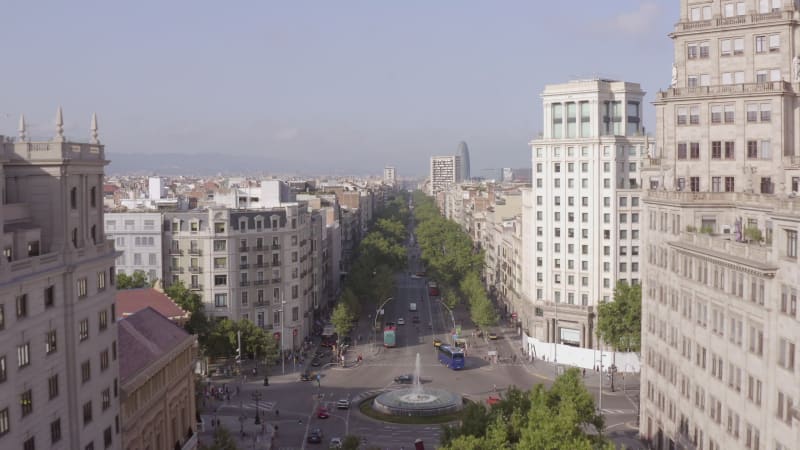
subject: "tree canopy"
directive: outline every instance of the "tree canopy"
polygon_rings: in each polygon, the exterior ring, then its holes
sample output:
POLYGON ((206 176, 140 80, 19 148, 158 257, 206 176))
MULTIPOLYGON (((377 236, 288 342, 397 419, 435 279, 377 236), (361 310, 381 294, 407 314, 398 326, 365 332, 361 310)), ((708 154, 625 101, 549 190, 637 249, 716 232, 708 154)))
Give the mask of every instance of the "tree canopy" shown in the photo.
POLYGON ((354 322, 354 316, 350 309, 348 303, 344 301, 340 301, 335 307, 331 316, 331 321, 335 328, 337 334, 341 337, 347 335, 352 330, 354 322))
POLYGON ((144 272, 136 270, 131 276, 121 273, 117 274, 115 282, 117 289, 121 290, 151 287, 151 284, 144 272))
POLYGON ((615 349, 621 351, 629 350, 639 352, 641 344, 641 285, 630 285, 623 281, 619 281, 615 287, 613 302, 602 302, 598 307, 598 333, 603 341, 615 349))
POLYGON ((480 403, 471 403, 466 406, 460 425, 443 426, 442 449, 447 450, 480 449, 526 450, 531 449, 554 450, 567 448, 580 450, 613 449, 613 445, 598 434, 590 433, 590 429, 603 430, 603 417, 596 413, 593 399, 583 384, 577 369, 570 369, 556 379, 550 390, 539 384, 526 393, 511 386, 504 398, 489 408, 480 403))

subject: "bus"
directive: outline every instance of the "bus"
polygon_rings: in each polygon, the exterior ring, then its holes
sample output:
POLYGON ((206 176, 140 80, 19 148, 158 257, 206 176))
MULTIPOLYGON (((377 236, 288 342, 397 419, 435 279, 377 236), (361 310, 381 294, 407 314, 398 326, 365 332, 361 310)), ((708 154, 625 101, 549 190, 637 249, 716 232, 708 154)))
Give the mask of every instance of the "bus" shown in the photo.
POLYGON ((434 297, 439 295, 439 291, 437 283, 434 281, 430 281, 428 284, 428 292, 429 296, 434 297))
POLYGON ((396 327, 393 325, 389 325, 384 328, 384 346, 388 348, 395 347, 396 345, 396 327))
POLYGON ((453 370, 459 370, 464 368, 465 362, 465 356, 463 350, 449 345, 440 345, 437 350, 438 358, 441 363, 453 370))

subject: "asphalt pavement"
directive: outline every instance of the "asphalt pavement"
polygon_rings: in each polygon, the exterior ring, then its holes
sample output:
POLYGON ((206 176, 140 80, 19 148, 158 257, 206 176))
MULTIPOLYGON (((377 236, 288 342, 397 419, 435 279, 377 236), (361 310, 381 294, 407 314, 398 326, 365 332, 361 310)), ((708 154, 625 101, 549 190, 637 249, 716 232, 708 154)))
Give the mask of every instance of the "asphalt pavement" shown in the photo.
MULTIPOLYGON (((474 328, 464 307, 457 307, 452 315, 438 300, 427 296, 427 279, 415 276, 421 269, 416 248, 410 248, 408 271, 396 274, 396 291, 392 301, 385 304, 383 321, 395 322, 402 316, 407 324, 397 326, 397 347, 383 348, 381 334, 373 332, 374 312, 365 314, 351 333, 355 344, 347 353, 346 367, 332 364, 310 369, 321 376, 319 381, 300 381, 300 373, 304 367, 287 365, 286 375, 280 374, 280 367, 272 369, 269 387, 263 386, 263 375, 254 378, 213 378, 211 386, 220 387, 224 384, 231 393, 230 400, 205 399, 202 416, 206 425, 200 436, 202 442, 209 442, 213 429, 208 425, 217 420, 235 436, 243 449, 326 449, 331 438, 351 434, 361 437, 366 445, 387 449, 411 449, 416 439, 421 438, 428 449, 438 447, 440 432, 440 425, 401 425, 376 421, 360 413, 355 403, 348 409, 335 409, 338 399, 355 400, 370 392, 396 388, 393 377, 413 372, 416 356, 420 355, 422 380, 425 385, 454 391, 474 401, 484 401, 491 395, 504 392, 511 384, 525 390, 539 383, 550 384, 556 373, 554 365, 541 361, 528 361, 519 337, 511 327, 499 326, 492 330, 499 335, 495 342, 472 336, 474 328), (468 340, 466 368, 457 372, 439 364, 433 344, 434 337, 450 343, 454 320, 462 329, 462 335, 468 340), (307 439, 312 429, 319 429, 323 434, 322 444, 308 444, 307 439), (490 363, 485 356, 490 349, 500 354, 500 363, 490 363), (327 408, 328 418, 318 417, 320 407, 327 408), (262 424, 255 424, 256 407, 259 412, 262 424), (409 303, 417 303, 417 312, 409 311, 409 303), (419 316, 419 325, 412 322, 414 315, 419 316), (260 399, 256 400, 252 393, 260 393, 260 399), (364 360, 357 364, 358 355, 364 360)), ((607 426, 604 432, 618 443, 637 448, 635 435, 636 399, 629 394, 638 393, 638 379, 628 379, 625 384, 628 392, 611 392, 606 381, 602 404, 607 426)), ((585 379, 590 392, 598 398, 600 375, 588 370, 585 379)), ((312 354, 320 340, 315 339, 312 354)))

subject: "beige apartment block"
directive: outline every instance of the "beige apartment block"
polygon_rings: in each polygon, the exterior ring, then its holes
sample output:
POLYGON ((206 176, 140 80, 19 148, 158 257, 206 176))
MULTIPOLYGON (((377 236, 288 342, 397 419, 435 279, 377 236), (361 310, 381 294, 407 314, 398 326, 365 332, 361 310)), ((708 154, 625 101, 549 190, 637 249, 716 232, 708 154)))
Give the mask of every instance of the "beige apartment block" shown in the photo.
POLYGON ((24 119, 20 120, 18 139, 0 137, 0 216, 3 256, 0 260, 0 449, 47 448, 69 450, 120 449, 117 339, 114 305, 114 263, 116 256, 112 242, 105 240, 102 191, 105 160, 104 147, 97 138, 97 120, 92 118, 89 143, 75 142, 64 138, 62 113, 59 107, 54 136, 51 140, 33 142, 28 139, 24 119))
POLYGON ((314 253, 312 235, 312 215, 303 201, 273 208, 240 210, 221 208, 184 212, 164 213, 164 232, 165 278, 168 285, 180 280, 190 289, 201 295, 207 314, 216 318, 243 319, 252 321, 258 326, 275 333, 284 333, 283 348, 289 350, 298 346, 311 331, 313 315, 319 304, 319 298, 314 296, 312 257, 314 253))
POLYGON ((709 1, 681 0, 681 15, 671 35, 675 46, 671 86, 657 94, 655 103, 657 114, 656 140, 659 153, 647 161, 643 176, 650 190, 644 196, 642 342, 640 434, 657 448, 781 450, 796 449, 800 440, 800 368, 796 362, 800 333, 797 299, 800 282, 797 235, 800 230, 800 200, 797 195, 800 172, 800 100, 800 59, 798 53, 800 13, 796 2, 779 0, 709 1))
POLYGON ((462 181, 462 176, 461 171, 462 167, 461 162, 461 157, 457 155, 451 155, 449 156, 434 156, 430 158, 430 169, 429 178, 430 176, 429 194, 434 196, 440 192, 447 189, 450 185, 458 183, 462 181))
POLYGON ((122 426, 123 448, 128 450, 151 449, 169 449, 192 450, 197 448, 197 428, 195 422, 195 383, 193 369, 196 338, 152 308, 147 307, 119 321, 120 384, 122 393, 122 426))
POLYGON ((635 285, 640 282, 641 176, 642 160, 647 157, 652 140, 644 134, 642 109, 645 93, 637 83, 599 79, 592 79, 549 85, 543 90, 544 130, 540 137, 530 142, 532 150, 533 180, 531 188, 523 190, 523 240, 526 252, 523 259, 524 293, 533 317, 528 332, 535 341, 598 349, 596 334, 596 309, 600 301, 612 301, 615 284, 619 279, 635 285))

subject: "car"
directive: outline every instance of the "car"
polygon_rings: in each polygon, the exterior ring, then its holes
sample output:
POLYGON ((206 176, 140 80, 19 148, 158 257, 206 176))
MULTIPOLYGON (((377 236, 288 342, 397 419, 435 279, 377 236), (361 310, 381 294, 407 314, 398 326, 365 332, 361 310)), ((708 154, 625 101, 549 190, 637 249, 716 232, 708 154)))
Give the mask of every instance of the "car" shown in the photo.
POLYGON ((413 316, 412 319, 412 323, 416 324, 420 323, 420 321, 419 316, 413 316))
POLYGON ((329 445, 329 449, 341 449, 343 444, 342 443, 342 439, 338 437, 333 437, 335 438, 332 438, 329 445))
POLYGON ((337 401, 336 405, 337 409, 349 409, 350 407, 350 401, 347 399, 341 399, 337 401))
POLYGON ((312 380, 312 376, 311 372, 307 371, 302 372, 300 376, 300 380, 303 381, 310 381, 312 380))
POLYGON ((498 339, 498 335, 496 333, 492 332, 491 332, 489 333, 488 334, 488 339, 491 340, 496 340, 498 339))
POLYGON ((329 418, 329 413, 326 407, 319 407, 317 413, 317 417, 321 419, 325 419, 329 418))
POLYGON ((409 374, 404 374, 398 376, 394 378, 394 382, 398 384, 411 384, 413 381, 413 376, 409 374))
POLYGON ((320 359, 316 358, 314 358, 311 363, 312 366, 315 367, 319 367, 322 363, 320 359))
POLYGON ((434 338, 433 340, 433 344, 436 349, 442 345, 442 341, 438 338, 434 338))
POLYGON ((400 325, 405 325, 405 321, 404 318, 401 317, 397 319, 397 324, 400 325))
POLYGON ((416 272, 416 276, 420 277, 424 277, 426 276, 426 272, 422 271, 418 272, 416 272))
POLYGON ((317 428, 310 431, 306 441, 309 443, 320 443, 322 442, 323 434, 321 430, 322 429, 317 428))

